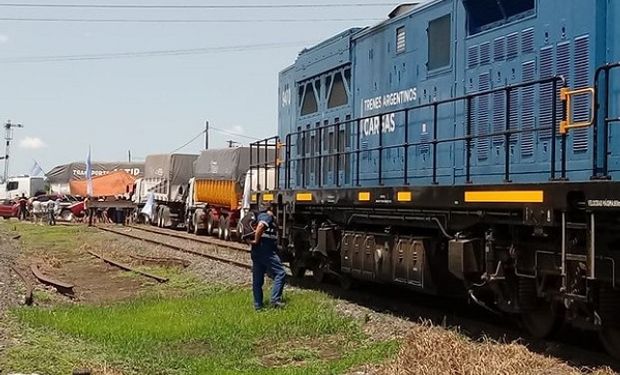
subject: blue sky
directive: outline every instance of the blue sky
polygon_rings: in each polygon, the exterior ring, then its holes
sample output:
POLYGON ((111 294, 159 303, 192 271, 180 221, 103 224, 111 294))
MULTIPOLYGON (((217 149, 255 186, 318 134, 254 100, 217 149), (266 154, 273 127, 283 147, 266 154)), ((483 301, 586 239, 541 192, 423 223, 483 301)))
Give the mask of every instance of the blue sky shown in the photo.
MULTIPOLYGON (((149 154, 171 152, 198 134, 208 119, 214 127, 259 138, 275 135, 277 121, 277 76, 279 71, 293 63, 300 49, 350 27, 374 24, 375 21, 349 21, 349 19, 384 19, 393 6, 374 7, 295 9, 189 9, 172 10, 140 9, 92 9, 0 8, 0 18, 240 19, 345 18, 344 22, 266 23, 55 23, 0 21, 0 121, 12 120, 26 126, 15 131, 11 165, 11 175, 28 173, 36 158, 46 171, 59 164, 85 159, 90 143, 94 159, 100 161, 126 160, 128 149, 137 160, 149 154), (102 60, 29 63, 10 61, 26 57, 102 54, 121 52, 243 46, 283 42, 284 47, 183 56, 167 56, 102 60)), ((240 0, 222 1, 172 0, 149 1, 131 0, 53 0, 38 3, 114 4, 315 4, 319 2, 284 0, 260 1, 240 0)), ((211 131, 211 147, 224 147, 228 138, 240 141, 245 139, 211 131)), ((203 144, 202 138, 181 151, 199 152, 203 144)), ((378 2, 371 0, 340 0, 342 4, 378 2)))

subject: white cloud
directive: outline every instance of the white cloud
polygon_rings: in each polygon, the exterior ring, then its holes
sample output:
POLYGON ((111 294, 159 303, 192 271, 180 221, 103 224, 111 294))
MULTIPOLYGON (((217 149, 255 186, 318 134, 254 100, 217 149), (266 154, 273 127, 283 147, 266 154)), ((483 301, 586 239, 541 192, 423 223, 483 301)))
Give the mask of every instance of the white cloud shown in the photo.
POLYGON ((20 146, 21 148, 34 150, 39 149, 46 147, 46 145, 40 138, 34 137, 26 137, 20 141, 20 146))
POLYGON ((9 36, 5 34, 1 33, 0 34, 0 44, 3 44, 9 41, 9 36))

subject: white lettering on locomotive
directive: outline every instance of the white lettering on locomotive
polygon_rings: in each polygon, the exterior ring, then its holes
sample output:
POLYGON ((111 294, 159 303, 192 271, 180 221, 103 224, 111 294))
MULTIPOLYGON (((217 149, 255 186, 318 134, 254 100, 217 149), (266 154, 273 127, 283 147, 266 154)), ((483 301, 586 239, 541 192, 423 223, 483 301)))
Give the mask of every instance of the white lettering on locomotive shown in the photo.
POLYGON ((411 88, 409 89, 400 91, 386 94, 382 96, 378 96, 373 98, 367 99, 362 100, 362 113, 378 110, 383 108, 387 108, 404 104, 417 100, 417 88, 411 88))
POLYGON ((378 135, 380 131, 383 133, 390 133, 394 132, 396 128, 395 119, 395 114, 387 114, 387 115, 371 117, 372 118, 367 118, 361 121, 362 134, 365 136, 378 135))

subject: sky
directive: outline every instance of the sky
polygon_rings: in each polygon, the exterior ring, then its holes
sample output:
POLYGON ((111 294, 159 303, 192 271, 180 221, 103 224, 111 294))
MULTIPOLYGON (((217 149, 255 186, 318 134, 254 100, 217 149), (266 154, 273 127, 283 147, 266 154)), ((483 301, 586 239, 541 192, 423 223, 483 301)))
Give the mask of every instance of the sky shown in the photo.
MULTIPOLYGON (((143 160, 149 154, 172 152, 199 134, 208 119, 211 127, 243 135, 247 138, 225 134, 214 130, 210 131, 210 148, 225 147, 230 139, 240 142, 249 142, 251 138, 264 138, 275 135, 277 127, 278 72, 294 62, 299 51, 350 27, 371 25, 386 17, 393 5, 378 6, 248 9, 212 9, 54 8, 0 7, 0 122, 23 123, 23 128, 15 129, 11 152, 10 175, 29 174, 35 159, 46 172, 56 165, 85 160, 90 145, 94 161, 126 161, 130 150, 134 160, 143 160), (218 19, 223 20, 306 19, 301 23, 252 22, 194 23, 162 23, 26 22, 8 19, 31 19, 218 19), (113 53, 198 49, 205 49, 201 54, 103 59, 62 59, 58 61, 40 57, 108 54, 113 53), (345 20, 325 22, 312 21, 325 18, 345 20)), ((388 1, 364 0, 317 1, 273 0, 264 3, 256 0, 220 0, 214 1, 182 0, 51 0, 5 1, 0 3, 185 5, 344 4, 392 3, 388 1)), ((197 153, 205 146, 202 136, 179 152, 197 153)))

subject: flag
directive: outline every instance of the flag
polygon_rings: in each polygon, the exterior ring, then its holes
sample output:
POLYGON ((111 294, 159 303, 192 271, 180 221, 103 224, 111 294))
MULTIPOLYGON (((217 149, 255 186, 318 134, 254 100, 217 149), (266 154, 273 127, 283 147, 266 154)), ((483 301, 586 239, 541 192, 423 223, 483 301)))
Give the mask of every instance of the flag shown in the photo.
POLYGON ((42 168, 39 163, 35 160, 34 161, 33 159, 34 163, 30 171, 30 176, 38 176, 44 172, 42 168))
POLYGON ((87 189, 87 195, 92 197, 93 193, 92 172, 91 152, 90 145, 89 148, 86 161, 86 169, 87 189))

